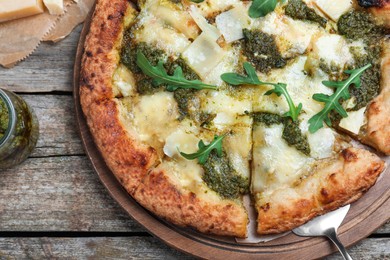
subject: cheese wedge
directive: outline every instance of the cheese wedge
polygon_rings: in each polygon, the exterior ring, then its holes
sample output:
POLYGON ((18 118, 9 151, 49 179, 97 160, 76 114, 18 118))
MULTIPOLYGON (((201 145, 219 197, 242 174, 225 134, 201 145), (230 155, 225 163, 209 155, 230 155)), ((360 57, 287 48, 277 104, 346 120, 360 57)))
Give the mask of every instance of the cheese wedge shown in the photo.
POLYGON ((58 15, 62 14, 64 10, 63 5, 63 0, 43 0, 45 5, 49 11, 50 14, 53 15, 58 15))
POLYGON ((11 20, 25 17, 37 14, 45 12, 44 11, 44 7, 42 1, 43 0, 0 0, 0 22, 8 21, 11 20))

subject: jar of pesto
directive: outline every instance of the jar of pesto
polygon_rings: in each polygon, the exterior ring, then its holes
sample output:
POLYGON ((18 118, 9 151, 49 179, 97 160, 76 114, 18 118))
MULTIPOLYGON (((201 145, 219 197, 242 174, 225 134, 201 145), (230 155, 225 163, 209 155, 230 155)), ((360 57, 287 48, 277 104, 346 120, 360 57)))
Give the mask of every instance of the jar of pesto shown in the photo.
POLYGON ((39 126, 37 118, 32 110, 22 98, 11 92, 0 89, 0 169, 4 169, 9 168, 20 163, 26 159, 35 147, 39 133, 39 126))

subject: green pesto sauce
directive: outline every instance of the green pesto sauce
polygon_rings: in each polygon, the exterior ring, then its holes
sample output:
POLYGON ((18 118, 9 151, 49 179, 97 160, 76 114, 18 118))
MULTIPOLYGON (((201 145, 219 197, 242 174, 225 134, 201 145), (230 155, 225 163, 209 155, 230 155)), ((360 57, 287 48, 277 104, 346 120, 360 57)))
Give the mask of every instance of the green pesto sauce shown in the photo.
POLYGON ((274 36, 265 33, 259 30, 253 30, 243 29, 244 36, 244 40, 243 49, 244 54, 249 60, 256 68, 258 70, 262 72, 269 72, 273 68, 283 68, 286 64, 286 60, 282 58, 280 53, 275 42, 274 36))
POLYGON ((386 29, 382 27, 377 25, 373 16, 366 12, 355 11, 351 11, 342 15, 339 19, 337 23, 338 30, 339 34, 344 35, 347 39, 357 40, 362 39, 367 42, 371 42, 378 38, 386 34, 386 29))
POLYGON ((230 199, 234 199, 238 198, 241 194, 245 194, 249 192, 249 182, 248 178, 244 178, 235 171, 227 157, 228 156, 224 153, 220 158, 215 150, 211 152, 211 153, 208 159, 204 165, 203 164, 204 172, 203 179, 210 189, 214 190, 216 192, 223 198, 230 199))
POLYGON ((276 114, 269 113, 263 112, 252 113, 252 116, 255 123, 262 123, 268 126, 275 124, 283 124, 284 128, 283 129, 282 137, 287 143, 289 145, 295 147, 299 151, 308 156, 310 156, 310 147, 306 135, 304 135, 299 127, 299 122, 294 122, 289 118, 282 117, 276 114))
POLYGON ((351 109, 355 111, 364 107, 373 99, 378 95, 380 90, 381 72, 381 64, 380 60, 382 49, 379 44, 369 46, 366 50, 368 55, 362 55, 355 52, 351 50, 355 60, 355 68, 359 68, 371 63, 373 66, 364 72, 360 78, 362 83, 360 88, 356 88, 353 84, 349 89, 352 97, 355 97, 356 101, 356 106, 351 109))
POLYGON ((290 0, 287 5, 285 9, 285 13, 294 19, 303 20, 309 21, 317 23, 323 27, 326 27, 327 21, 326 19, 317 14, 314 10, 314 9, 310 8, 301 0, 290 0))
POLYGON ((4 101, 0 97, 0 140, 4 136, 7 129, 8 129, 9 121, 9 114, 8 109, 4 101))

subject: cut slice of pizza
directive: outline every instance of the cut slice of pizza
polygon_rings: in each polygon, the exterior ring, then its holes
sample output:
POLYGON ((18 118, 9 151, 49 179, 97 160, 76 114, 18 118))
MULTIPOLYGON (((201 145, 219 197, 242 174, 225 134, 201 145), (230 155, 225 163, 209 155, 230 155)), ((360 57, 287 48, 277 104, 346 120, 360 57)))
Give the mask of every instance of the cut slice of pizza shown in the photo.
MULTIPOLYGON (((254 128, 253 135, 252 192, 255 198, 258 215, 258 234, 270 234, 284 232, 300 225, 314 217, 356 200, 373 185, 385 166, 376 155, 361 149, 353 148, 350 139, 330 128, 327 124, 358 139, 370 144, 379 150, 388 153, 388 116, 386 103, 390 100, 385 97, 388 85, 385 78, 380 89, 380 71, 385 72, 386 56, 385 40, 381 31, 371 39, 352 38, 353 31, 340 33, 341 28, 346 24, 354 24, 352 20, 365 15, 352 10, 352 5, 345 9, 342 13, 325 16, 318 11, 313 3, 312 8, 301 1, 292 0, 285 5, 278 6, 274 11, 258 21, 255 27, 249 28, 245 34, 244 43, 252 48, 250 52, 244 54, 257 70, 259 79, 273 84, 263 84, 255 88, 253 107, 254 128), (312 22, 302 22, 295 13, 298 7, 312 11, 312 22), (377 132, 370 128, 374 123, 371 112, 376 103, 381 101, 377 113, 384 123, 375 125, 377 132), (380 141, 368 136, 373 133, 381 136, 380 141), (323 21, 329 16, 333 17, 334 21, 323 21), (340 34, 335 34, 336 21, 340 34), (264 41, 268 43, 267 49, 264 46, 264 41), (269 62, 266 68, 264 59, 269 62)), ((376 28, 373 20, 367 20, 367 25, 376 28)))
POLYGON ((292 0, 279 4, 260 18, 253 18, 252 2, 233 0, 228 1, 210 0, 197 3, 190 1, 150 0, 138 1, 138 11, 128 0, 99 0, 85 44, 80 81, 80 101, 93 137, 106 163, 127 191, 143 206, 155 214, 175 224, 194 228, 202 232, 229 236, 246 237, 248 217, 241 198, 250 191, 254 197, 258 213, 258 233, 263 234, 283 232, 301 224, 316 216, 357 199, 374 184, 384 167, 383 161, 370 152, 352 147, 351 140, 344 132, 386 153, 389 146, 388 113, 388 60, 386 42, 383 36, 385 29, 363 10, 353 10, 354 6, 344 0, 337 6, 320 1, 308 1, 292 0), (373 35, 355 35, 358 29, 346 26, 359 20, 373 35), (382 70, 382 85, 378 86, 382 70))

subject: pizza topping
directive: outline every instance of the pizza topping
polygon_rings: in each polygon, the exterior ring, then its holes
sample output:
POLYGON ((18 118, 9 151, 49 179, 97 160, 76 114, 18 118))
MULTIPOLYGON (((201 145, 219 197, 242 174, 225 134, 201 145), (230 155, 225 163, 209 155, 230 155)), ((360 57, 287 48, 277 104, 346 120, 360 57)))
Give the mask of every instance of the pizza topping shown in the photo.
POLYGON ((208 23, 206 19, 203 17, 199 11, 196 6, 191 6, 189 12, 192 17, 204 34, 208 35, 208 37, 214 41, 216 41, 221 35, 220 31, 214 26, 208 23))
POLYGON ((340 0, 336 1, 322 0, 315 0, 314 2, 318 8, 334 21, 338 21, 339 17, 350 9, 351 9, 353 5, 351 0, 340 0))
POLYGON ((199 164, 204 165, 213 150, 216 150, 219 157, 220 156, 221 157, 223 152, 222 147, 222 142, 226 135, 219 136, 215 135, 214 139, 210 144, 206 145, 204 144, 203 140, 199 141, 198 146, 199 149, 197 153, 187 154, 183 152, 179 153, 185 158, 189 160, 199 159, 198 160, 199 164))
POLYGON ((167 91, 174 91, 180 88, 187 89, 195 89, 199 90, 204 89, 216 89, 216 87, 204 83, 199 80, 189 80, 184 77, 182 68, 178 65, 176 68, 173 75, 168 75, 166 70, 162 61, 158 62, 157 66, 153 67, 142 52, 138 50, 137 55, 137 64, 145 74, 153 79, 153 83, 156 87, 162 84, 167 84, 167 91))
POLYGON ((136 44, 132 42, 130 37, 131 33, 131 30, 126 30, 123 41, 123 45, 120 56, 121 56, 121 63, 125 65, 128 69, 134 73, 141 73, 142 71, 137 64, 137 52, 142 52, 150 63, 151 65, 156 66, 159 61, 163 61, 167 60, 167 55, 163 50, 153 47, 149 45, 144 42, 141 42, 136 44))
POLYGON ((290 110, 283 116, 290 117, 294 120, 292 121, 297 121, 299 113, 302 109, 302 104, 300 103, 297 108, 292 100, 292 99, 287 90, 287 85, 283 83, 272 83, 264 82, 260 81, 253 66, 247 62, 244 63, 244 68, 248 76, 244 76, 234 73, 226 73, 220 76, 224 81, 232 85, 240 85, 244 84, 255 85, 270 85, 275 88, 266 92, 265 95, 275 94, 279 96, 283 95, 286 99, 290 110))
POLYGON ((371 42, 371 41, 383 36, 385 34, 386 30, 376 24, 374 19, 369 13, 356 11, 350 11, 340 17, 337 24, 339 33, 343 35, 349 39, 356 40, 363 39, 367 42, 371 42))
POLYGON ((302 107, 302 103, 301 103, 296 107, 290 95, 287 90, 287 85, 283 83, 278 83, 276 84, 272 84, 274 87, 274 89, 268 91, 264 94, 266 95, 277 94, 275 95, 279 96, 283 95, 285 97, 288 104, 290 110, 283 115, 286 117, 291 117, 294 122, 297 121, 300 111, 301 113, 302 107))
POLYGON ((250 7, 249 12, 249 16, 252 18, 264 17, 265 16, 276 8, 278 0, 253 0, 252 4, 250 7))
POLYGON ((360 131, 360 129, 365 123, 366 122, 365 113, 366 108, 364 107, 357 111, 352 111, 348 112, 348 117, 341 119, 339 126, 344 129, 356 135, 358 135, 360 131))
POLYGON ((250 23, 250 19, 246 14, 246 10, 244 6, 240 5, 226 12, 222 13, 216 17, 216 25, 224 37, 224 38, 227 43, 230 43, 243 38, 244 37, 243 32, 243 28, 247 28, 250 23))
POLYGON ((220 62, 224 58, 225 54, 224 50, 216 43, 216 39, 212 35, 210 36, 207 32, 203 32, 200 36, 198 36, 192 44, 184 51, 182 55, 186 60, 191 68, 195 71, 203 78, 205 78, 220 62))
POLYGON ((208 158, 203 166, 204 172, 202 179, 204 180, 208 187, 217 192, 222 198, 233 199, 237 199, 241 194, 245 194, 249 192, 249 179, 240 175, 235 171, 230 162, 227 156, 223 151, 221 155, 216 151, 212 151, 208 158))
POLYGON ((327 21, 326 19, 319 15, 314 11, 314 9, 308 7, 306 3, 305 3, 301 0, 289 0, 289 1, 285 9, 286 14, 294 19, 311 21, 319 24, 323 27, 326 27, 327 21))
POLYGON ((329 113, 334 110, 343 117, 347 117, 349 115, 347 113, 340 103, 340 99, 346 100, 350 98, 349 87, 352 83, 357 88, 361 88, 361 82, 360 77, 364 71, 371 67, 373 65, 369 64, 359 69, 345 71, 345 73, 350 75, 350 77, 343 81, 334 82, 330 81, 323 81, 324 85, 331 88, 336 88, 335 94, 330 95, 320 94, 314 94, 313 97, 314 100, 325 103, 325 107, 318 113, 312 117, 309 121, 309 131, 312 133, 323 127, 323 121, 329 126, 331 126, 331 121, 329 117, 329 113))
POLYGON ((282 58, 275 41, 274 37, 259 30, 253 30, 243 29, 244 37, 244 42, 243 51, 250 61, 255 65, 256 69, 262 72, 269 72, 273 68, 283 68, 286 64, 286 60, 282 58))
POLYGON ((366 53, 359 53, 352 51, 355 61, 355 67, 361 67, 368 63, 372 63, 372 67, 366 70, 361 76, 361 87, 359 88, 354 87, 350 88, 351 97, 352 96, 356 99, 356 103, 352 110, 356 111, 362 109, 360 108, 366 107, 369 102, 377 96, 380 90, 381 74, 381 67, 380 58, 382 50, 380 45, 371 45, 365 49, 366 53))
POLYGON ((284 128, 283 127, 282 137, 289 145, 295 147, 299 151, 308 156, 310 155, 310 147, 308 141, 307 136, 303 134, 299 126, 299 122, 295 122, 288 118, 284 118, 278 115, 270 113, 262 112, 252 113, 252 115, 255 123, 263 123, 268 126, 276 124, 283 124, 284 128))

